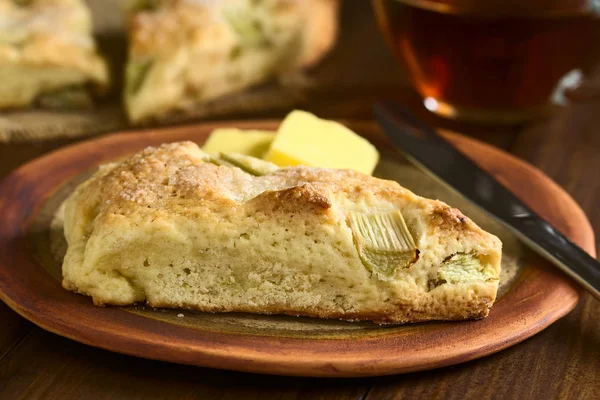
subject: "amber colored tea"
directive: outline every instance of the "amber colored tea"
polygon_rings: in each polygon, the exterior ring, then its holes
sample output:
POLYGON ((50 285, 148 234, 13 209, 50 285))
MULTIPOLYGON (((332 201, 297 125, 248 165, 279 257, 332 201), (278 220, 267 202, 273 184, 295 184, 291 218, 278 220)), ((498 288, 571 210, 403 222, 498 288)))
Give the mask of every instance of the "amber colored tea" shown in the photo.
POLYGON ((547 104, 554 89, 563 76, 576 68, 588 72, 600 58, 600 20, 591 7, 579 2, 579 7, 546 8, 542 7, 526 10, 512 10, 506 7, 495 12, 489 5, 485 10, 476 4, 486 3, 481 0, 470 8, 449 0, 443 1, 376 0, 374 3, 379 21, 397 55, 404 60, 416 88, 425 99, 425 105, 431 110, 450 117, 473 119, 503 119, 511 121, 525 117, 547 104))

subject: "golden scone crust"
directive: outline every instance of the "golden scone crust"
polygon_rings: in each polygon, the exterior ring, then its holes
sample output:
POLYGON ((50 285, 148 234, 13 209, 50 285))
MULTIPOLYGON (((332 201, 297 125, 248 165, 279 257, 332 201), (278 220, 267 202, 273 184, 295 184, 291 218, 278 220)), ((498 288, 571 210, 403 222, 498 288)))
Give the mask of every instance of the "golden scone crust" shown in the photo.
POLYGON ((304 51, 301 60, 301 66, 310 66, 321 60, 331 49, 335 43, 338 33, 339 24, 337 23, 339 8, 339 0, 308 0, 300 3, 304 9, 302 14, 310 16, 309 22, 306 27, 304 51))
POLYGON ((422 198, 392 182, 350 171, 300 167, 280 169, 266 176, 253 176, 237 168, 206 162, 207 156, 192 142, 182 142, 147 149, 120 163, 105 165, 90 179, 78 187, 65 205, 65 235, 69 246, 63 265, 63 287, 92 296, 94 303, 124 305, 142 302, 158 307, 181 307, 213 312, 238 311, 299 315, 390 323, 477 318, 486 317, 496 297, 500 267, 501 243, 496 237, 482 230, 460 212, 439 201, 422 198), (398 268, 391 278, 383 279, 365 267, 357 251, 347 217, 350 212, 383 213, 400 210, 419 250, 419 258, 409 266, 398 268), (450 263, 458 255, 478 260, 473 268, 450 263))
POLYGON ((106 88, 109 79, 106 64, 98 54, 92 36, 91 18, 88 10, 81 0, 34 0, 25 2, 21 5, 11 0, 0 0, 0 74, 2 81, 0 88, 0 108, 29 106, 41 94, 57 91, 63 88, 90 84, 100 90, 106 88))
POLYGON ((160 117, 172 111, 192 108, 195 104, 236 92, 278 76, 286 75, 318 62, 333 46, 337 33, 338 0, 265 0, 259 1, 241 0, 198 1, 192 0, 160 0, 155 2, 155 7, 133 10, 129 17, 129 58, 124 97, 130 119, 134 121, 160 117))

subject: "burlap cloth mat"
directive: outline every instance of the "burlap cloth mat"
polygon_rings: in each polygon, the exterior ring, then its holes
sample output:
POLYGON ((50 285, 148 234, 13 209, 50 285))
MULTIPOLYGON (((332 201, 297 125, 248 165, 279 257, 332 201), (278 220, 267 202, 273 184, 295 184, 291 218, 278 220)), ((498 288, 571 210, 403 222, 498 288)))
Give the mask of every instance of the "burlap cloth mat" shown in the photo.
MULTIPOLYGON (((101 52, 107 59, 112 71, 112 80, 110 93, 98 101, 94 108, 88 110, 66 111, 43 110, 39 109, 0 112, 0 143, 34 142, 58 139, 83 137, 112 131, 135 128, 128 123, 121 104, 122 77, 126 55, 126 38, 122 0, 86 0, 92 11, 96 39, 101 52)), ((289 109, 302 104, 306 99, 311 86, 299 81, 294 83, 285 85, 273 82, 199 106, 192 112, 187 112, 183 115, 175 115, 159 122, 149 123, 144 127, 170 125, 193 120, 221 118, 231 115, 253 115, 289 109)))

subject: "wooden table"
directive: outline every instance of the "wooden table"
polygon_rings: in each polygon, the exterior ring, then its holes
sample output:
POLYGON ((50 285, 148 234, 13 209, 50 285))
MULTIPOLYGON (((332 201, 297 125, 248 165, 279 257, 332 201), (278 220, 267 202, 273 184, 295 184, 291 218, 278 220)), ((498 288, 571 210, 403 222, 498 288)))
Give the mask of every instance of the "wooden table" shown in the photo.
MULTIPOLYGON (((553 398, 600 399, 600 302, 583 293, 580 303, 573 312, 533 338, 500 353, 464 364, 432 371, 380 378, 358 379, 318 379, 265 376, 198 368, 130 357, 86 346, 55 335, 36 327, 0 303, 0 399, 102 399, 106 398, 143 399, 367 399, 436 398, 475 399, 520 398, 524 399, 553 398)), ((556 113, 551 119, 516 128, 488 128, 445 122, 428 115, 419 105, 419 98, 410 88, 405 75, 393 60, 377 31, 368 2, 356 0, 347 0, 343 7, 341 40, 336 50, 315 73, 319 86, 308 108, 326 118, 370 118, 370 105, 378 98, 393 98, 411 105, 433 124, 471 135, 500 147, 534 164, 565 188, 581 205, 596 229, 600 229, 600 128, 600 90, 588 89, 577 104, 556 113)), ((24 162, 68 143, 61 141, 52 143, 0 145, 0 177, 24 162)))

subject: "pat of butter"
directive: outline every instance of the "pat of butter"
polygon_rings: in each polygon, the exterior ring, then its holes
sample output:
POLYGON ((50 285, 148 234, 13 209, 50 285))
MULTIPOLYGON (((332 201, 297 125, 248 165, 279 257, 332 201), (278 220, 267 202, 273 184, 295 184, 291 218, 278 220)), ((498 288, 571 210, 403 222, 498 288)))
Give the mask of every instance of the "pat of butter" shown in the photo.
POLYGON ((263 157, 269 148, 275 136, 275 132, 254 130, 244 130, 229 128, 221 128, 213 131, 201 149, 209 154, 228 153, 238 153, 259 158, 263 157))
POLYGON ((375 147, 369 142, 341 124, 334 121, 322 120, 307 112, 299 111, 293 111, 285 118, 280 127, 277 135, 264 159, 280 166, 290 166, 303 165, 317 167, 343 169, 352 169, 367 174, 372 174, 379 159, 379 154, 375 147))

